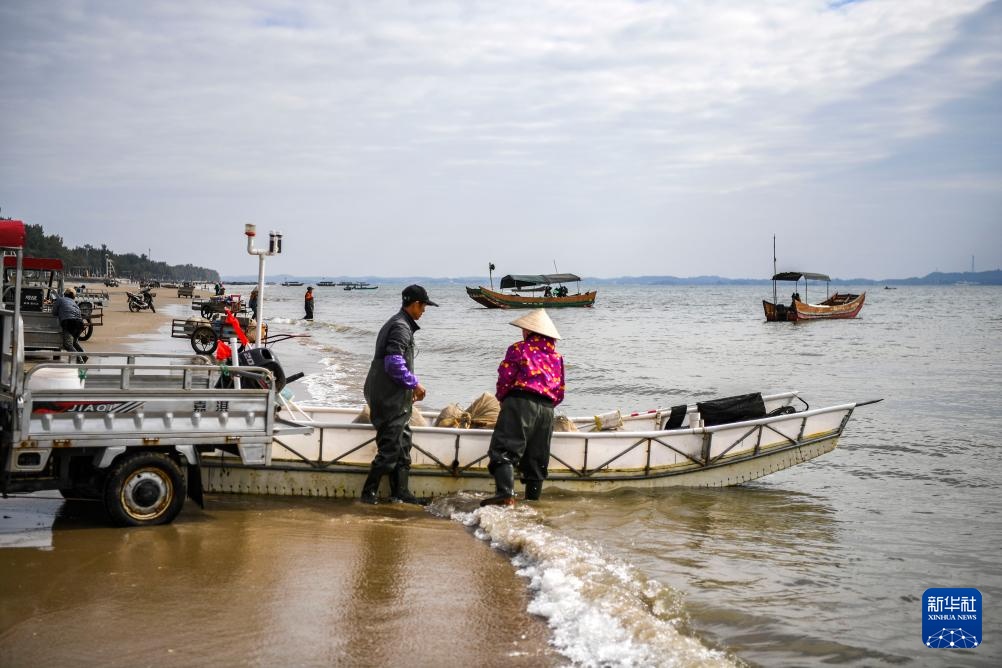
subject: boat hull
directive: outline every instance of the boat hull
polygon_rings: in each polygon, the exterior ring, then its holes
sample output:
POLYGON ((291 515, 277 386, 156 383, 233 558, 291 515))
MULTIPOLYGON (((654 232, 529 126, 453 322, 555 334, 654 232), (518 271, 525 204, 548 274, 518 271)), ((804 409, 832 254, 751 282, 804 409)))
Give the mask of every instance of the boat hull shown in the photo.
POLYGON ((834 319, 849 319, 857 317, 865 302, 866 292, 856 295, 847 295, 837 293, 820 304, 809 304, 796 299, 790 307, 784 304, 775 304, 763 299, 763 306, 766 320, 770 322, 819 320, 834 319))
MULTIPOLYGON (((850 404, 710 427, 701 427, 692 409, 688 419, 698 426, 669 430, 657 429, 669 412, 658 412, 625 419, 622 430, 563 432, 553 434, 547 488, 574 493, 599 493, 622 489, 653 489, 683 486, 709 487, 737 485, 810 460, 834 449, 855 405, 850 404)), ((223 454, 203 458, 203 487, 209 492, 344 497, 358 497, 376 452, 374 427, 350 422, 359 411, 351 409, 311 408, 298 423, 313 425, 313 433, 276 437, 267 466, 242 465, 239 458, 223 454)), ((410 487, 418 496, 431 497, 458 493, 493 491, 494 482, 486 467, 491 430, 414 427, 410 487)), ((790 393, 766 398, 767 411, 792 403, 797 395, 790 393)), ((588 419, 579 419, 583 429, 588 419)))
POLYGON ((594 304, 598 291, 589 292, 561 297, 537 297, 526 295, 497 292, 481 286, 475 288, 467 287, 466 290, 471 299, 488 308, 502 309, 521 308, 552 308, 575 307, 590 307, 594 304))

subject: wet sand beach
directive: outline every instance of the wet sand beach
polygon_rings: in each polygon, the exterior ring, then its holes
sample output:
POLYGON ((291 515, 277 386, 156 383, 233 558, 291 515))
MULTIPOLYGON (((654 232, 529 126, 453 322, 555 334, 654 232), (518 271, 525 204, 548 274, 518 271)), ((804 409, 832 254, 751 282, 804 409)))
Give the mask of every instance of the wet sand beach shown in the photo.
MULTIPOLYGON (((413 506, 389 505, 368 506, 346 500, 207 495, 205 511, 189 501, 179 518, 169 526, 128 529, 110 528, 98 502, 64 501, 56 492, 47 492, 0 501, 0 666, 14 666, 383 665, 433 665, 534 666, 566 663, 549 645, 547 623, 526 612, 529 593, 506 555, 473 535, 471 529, 413 506)), ((168 303, 187 303, 168 289, 155 290, 158 313, 127 311, 124 287, 111 289, 111 302, 86 349, 94 352, 141 348, 149 352, 190 352, 186 341, 169 338, 168 303)))

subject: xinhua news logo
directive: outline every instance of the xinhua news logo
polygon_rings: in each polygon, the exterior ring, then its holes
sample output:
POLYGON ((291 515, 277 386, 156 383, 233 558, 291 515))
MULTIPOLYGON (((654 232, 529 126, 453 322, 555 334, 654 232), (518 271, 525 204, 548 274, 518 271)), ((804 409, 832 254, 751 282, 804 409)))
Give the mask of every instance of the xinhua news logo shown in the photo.
POLYGON ((930 588, 925 591, 922 598, 922 626, 923 642, 927 647, 937 649, 975 649, 982 643, 982 596, 979 590, 974 588, 930 588))

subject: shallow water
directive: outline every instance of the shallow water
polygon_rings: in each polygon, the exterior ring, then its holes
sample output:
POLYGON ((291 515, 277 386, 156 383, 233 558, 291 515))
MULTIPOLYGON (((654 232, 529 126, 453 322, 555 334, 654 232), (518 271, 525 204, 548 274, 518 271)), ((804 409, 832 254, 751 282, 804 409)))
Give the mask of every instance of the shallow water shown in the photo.
MULTIPOLYGON (((550 313, 564 337, 559 346, 567 361, 567 399, 560 411, 584 416, 618 408, 626 412, 751 391, 799 390, 812 406, 884 398, 883 402, 856 410, 836 451, 808 463, 736 488, 572 496, 545 492, 542 502, 510 512, 476 509, 476 499, 458 497, 437 502, 430 511, 462 528, 460 538, 498 548, 491 555, 514 562, 521 588, 504 596, 547 622, 549 643, 568 661, 582 665, 998 665, 1002 626, 995 601, 1002 599, 1002 572, 995 560, 1002 528, 1002 504, 996 491, 1002 479, 1002 289, 978 286, 870 288, 860 319, 800 324, 763 322, 760 301, 771 296, 771 287, 600 287, 596 307, 550 313), (977 587, 985 597, 984 644, 975 650, 928 650, 922 643, 920 606, 922 591, 930 587, 977 587)), ((382 286, 377 291, 345 292, 338 288, 317 288, 316 322, 301 321, 302 288, 268 287, 265 315, 274 332, 309 333, 310 337, 276 347, 287 372, 306 370, 309 378, 291 386, 299 399, 357 405, 378 327, 398 306, 400 286, 382 286)), ((494 386, 497 363, 518 332, 507 324, 517 313, 482 309, 467 298, 461 285, 428 287, 441 308, 428 308, 418 333, 417 373, 429 390, 428 407, 467 403, 494 386)), ((195 532, 212 531, 226 516, 195 524, 195 532)), ((488 623, 472 620, 462 633, 485 633, 488 623)), ((320 518, 304 519, 304 531, 315 531, 320 518)))
POLYGON ((0 666, 282 666, 491 665, 536 666, 558 665, 561 657, 548 646, 547 627, 539 620, 524 614, 529 599, 503 555, 471 538, 461 525, 439 519, 413 506, 368 506, 348 501, 213 495, 205 512, 189 505, 172 525, 129 530, 108 528, 99 504, 33 497, 3 500, 0 560, 0 666))

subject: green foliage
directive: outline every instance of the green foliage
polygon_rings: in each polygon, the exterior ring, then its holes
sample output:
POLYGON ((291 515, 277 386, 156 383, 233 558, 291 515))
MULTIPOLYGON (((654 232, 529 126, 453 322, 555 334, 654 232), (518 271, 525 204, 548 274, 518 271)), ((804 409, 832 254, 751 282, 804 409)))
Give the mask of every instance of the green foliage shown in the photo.
POLYGON ((67 274, 74 276, 105 276, 105 257, 113 261, 116 275, 136 279, 152 279, 171 282, 189 281, 198 282, 215 282, 220 280, 218 272, 214 270, 189 264, 179 265, 169 265, 164 262, 154 262, 145 256, 132 253, 117 254, 109 250, 104 243, 98 248, 89 244, 71 249, 65 247, 62 237, 58 235, 46 235, 41 225, 26 224, 26 243, 25 254, 32 257, 55 258, 62 260, 67 274))

